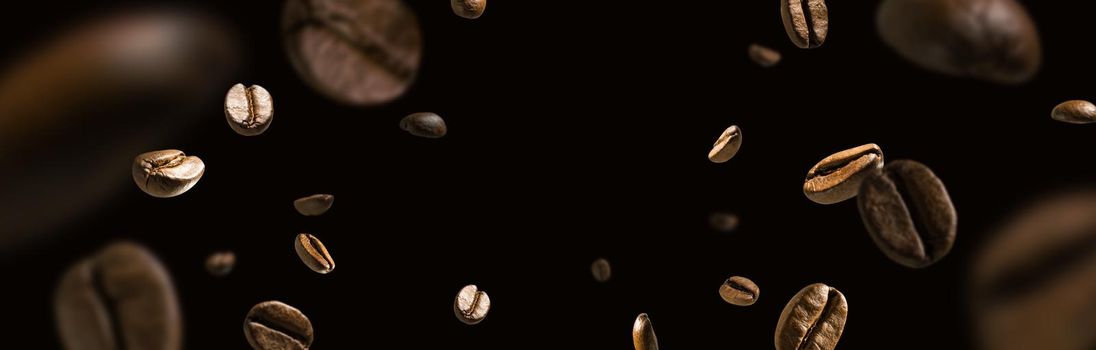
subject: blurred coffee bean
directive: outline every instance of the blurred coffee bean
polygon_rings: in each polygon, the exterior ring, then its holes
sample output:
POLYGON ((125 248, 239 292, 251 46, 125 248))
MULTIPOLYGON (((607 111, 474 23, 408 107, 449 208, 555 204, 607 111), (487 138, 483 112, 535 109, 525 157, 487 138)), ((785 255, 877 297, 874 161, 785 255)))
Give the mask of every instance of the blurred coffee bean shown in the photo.
POLYGON ((216 252, 208 256, 205 265, 208 272, 215 277, 222 277, 228 275, 233 270, 236 260, 234 253, 230 251, 224 251, 220 252, 216 252))
POLYGON ((971 278, 971 301, 978 338, 985 350, 1086 350, 1096 348, 1096 281, 1096 191, 1081 189, 1067 192, 1038 201, 1011 218, 987 240, 975 257, 971 278))
POLYGON ((273 117, 273 106, 272 99, 268 91, 261 86, 255 85, 245 88, 243 84, 235 84, 228 92, 225 98, 224 109, 229 126, 240 135, 249 136, 255 136, 261 134, 269 127, 273 117))
POLYGON ((1063 122, 1077 124, 1084 124, 1096 122, 1096 106, 1090 102, 1082 100, 1070 100, 1057 105, 1052 111, 1052 119, 1063 122))
POLYGON ((451 0, 451 7, 456 14, 461 17, 471 19, 475 19, 481 16, 485 10, 487 0, 451 0))
POLYGON ((307 216, 318 216, 323 214, 330 209, 333 204, 334 196, 329 194, 316 194, 294 200, 293 204, 295 209, 301 214, 307 216))
POLYGON ((484 291, 479 290, 476 285, 467 285, 460 290, 454 301, 454 312, 459 320, 463 323, 470 325, 474 325, 479 323, 484 320, 490 308, 490 299, 484 291))
POLYGON ((301 233, 296 238, 294 244, 294 248, 298 256, 304 264, 314 271, 321 274, 326 274, 332 272, 335 267, 333 259, 324 246, 321 241, 311 234, 301 233))
POLYGON ((751 44, 748 48, 748 55, 750 59, 760 66, 766 68, 774 66, 779 63, 782 57, 781 53, 771 48, 757 44, 751 44))
POLYGON ((880 147, 875 144, 866 144, 830 155, 819 162, 808 171, 803 187, 803 191, 807 198, 819 204, 832 204, 842 202, 858 195, 863 178, 873 171, 883 166, 884 157, 880 147))
POLYGON ((366 0, 350 1, 328 0, 288 0, 283 10, 282 25, 283 37, 289 58, 299 76, 316 91, 340 103, 362 106, 383 104, 399 97, 409 88, 418 72, 422 50, 422 39, 418 22, 412 11, 399 0, 366 0))
POLYGON ((415 113, 407 116, 400 120, 400 129, 408 132, 413 135, 428 138, 439 138, 445 136, 447 132, 447 127, 443 119, 435 113, 415 113))
POLYGON ((1028 81, 1037 73, 1041 60, 1041 44, 1035 25, 1025 9, 1016 0, 886 0, 879 7, 877 18, 877 28, 883 41, 908 60, 926 69, 954 76, 972 77, 996 83, 1015 84, 1028 81))
POLYGON ((128 180, 125 172, 136 150, 158 149, 185 132, 192 123, 206 119, 208 114, 202 111, 217 104, 219 91, 238 67, 239 52, 232 33, 216 19, 177 9, 162 8, 155 10, 118 12, 59 32, 61 36, 45 41, 43 46, 30 49, 0 76, 0 170, 0 235, 0 250, 18 250, 24 244, 52 237, 57 228, 81 216, 113 195, 122 193, 128 180))
POLYGON ((937 262, 950 252, 956 236, 957 220, 956 212, 944 185, 929 168, 915 161, 901 160, 889 164, 880 171, 875 172, 863 180, 858 199, 858 205, 862 220, 869 234, 882 252, 893 261, 910 268, 922 268, 937 262))
POLYGON ((847 317, 848 307, 843 294, 835 288, 819 283, 806 286, 788 302, 783 310, 779 319, 774 339, 776 350, 798 350, 803 349, 826 350, 834 350, 843 332, 847 317))
POLYGON ((753 281, 747 278, 738 276, 732 276, 725 281, 721 286, 719 290, 719 294, 724 301, 731 304, 741 306, 746 306, 753 305, 757 300, 759 296, 759 288, 753 281))
POLYGON ((182 322, 175 291, 169 274, 154 255, 144 247, 131 242, 120 242, 109 245, 93 256, 78 262, 67 271, 60 280, 54 296, 55 315, 61 342, 66 350, 107 350, 124 349, 177 350, 182 348, 182 322))
POLYGON ((595 280, 602 283, 606 282, 610 279, 611 275, 611 266, 608 260, 602 258, 598 258, 592 263, 591 268, 592 275, 593 275, 595 280))
POLYGON ((635 320, 632 331, 633 343, 636 350, 658 350, 659 348, 658 342, 652 325, 646 313, 641 313, 635 320))
POLYGON ((742 132, 740 128, 735 125, 731 125, 719 137, 710 151, 708 156, 709 160, 715 163, 723 163, 728 161, 736 155, 742 144, 742 132))
POLYGON ((715 212, 709 218, 709 223, 714 230, 721 232, 733 232, 738 226, 740 220, 738 216, 732 213, 722 212, 715 212))
POLYGON ((825 42, 828 31, 828 8, 823 0, 781 0, 781 15, 787 35, 796 46, 802 48, 817 48, 825 42))
POLYGON ((135 182, 140 189, 150 195, 161 198, 167 198, 181 195, 193 187, 200 179, 204 173, 205 167, 201 159, 195 156, 188 156, 180 150, 163 150, 144 153, 134 158, 132 169, 132 176, 135 182))
POLYGON ((306 350, 310 347, 314 337, 311 322, 302 312, 295 308, 279 301, 267 301, 255 305, 247 314, 244 324, 244 332, 246 340, 254 350, 306 350))

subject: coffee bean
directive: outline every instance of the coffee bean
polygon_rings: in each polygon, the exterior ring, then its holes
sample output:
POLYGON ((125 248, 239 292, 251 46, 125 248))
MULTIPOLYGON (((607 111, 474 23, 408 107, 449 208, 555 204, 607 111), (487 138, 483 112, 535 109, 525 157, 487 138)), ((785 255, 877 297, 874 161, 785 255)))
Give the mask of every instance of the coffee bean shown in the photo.
POLYGON ((817 283, 805 287, 788 302, 782 312, 777 325, 774 342, 777 350, 798 350, 803 349, 826 350, 834 350, 843 332, 847 317, 848 308, 845 298, 841 292, 834 288, 821 283, 817 283))
POLYGON ((766 68, 774 66, 779 63, 782 57, 781 53, 771 48, 757 44, 751 44, 748 48, 748 57, 760 66, 766 68))
POLYGON ((753 305, 759 296, 759 289, 755 283, 746 277, 734 276, 727 279, 720 287, 719 293, 723 300, 731 304, 741 306, 746 306, 753 305))
POLYGON ((58 284, 54 297, 55 315, 61 342, 66 350, 103 350, 124 349, 177 350, 182 348, 182 321, 176 294, 169 274, 154 255, 142 246, 127 241, 108 245, 93 256, 78 262, 66 271, 58 284))
POLYGON ((365 106, 383 104, 399 97, 409 88, 418 72, 422 50, 422 38, 415 14, 399 0, 366 0, 350 1, 328 0, 291 0, 286 2, 282 19, 283 36, 290 61, 301 78, 315 90, 333 100, 350 105, 365 106))
POLYGON ((937 262, 950 252, 955 239, 957 219, 955 210, 944 185, 929 168, 915 161, 901 160, 889 164, 880 171, 875 172, 863 180, 858 201, 859 211, 867 231, 881 251, 892 260, 902 265, 913 268, 922 268, 937 262))
POLYGON ((636 350, 658 350, 659 346, 653 327, 646 313, 641 313, 635 320, 632 331, 633 343, 636 350))
POLYGON ((954 76, 972 77, 996 83, 1011 84, 1021 83, 1029 80, 1037 73, 1041 60, 1041 44, 1035 25, 1025 9, 1016 0, 886 0, 879 7, 877 18, 877 28, 883 41, 904 58, 925 69, 954 76))
POLYGON ((240 135, 249 136, 255 136, 264 132, 272 122, 273 114, 273 101, 267 90, 257 84, 245 88, 243 84, 236 84, 228 92, 225 99, 224 107, 226 118, 230 127, 240 135))
POLYGON ((1070 100, 1057 105, 1052 111, 1052 119, 1063 122, 1077 124, 1084 124, 1096 122, 1096 106, 1090 102, 1082 100, 1070 100))
POLYGON ((236 258, 233 252, 229 251, 225 251, 221 252, 216 252, 208 256, 208 257, 205 263, 207 271, 212 275, 218 277, 222 277, 228 275, 234 267, 236 258))
POLYGON ((714 230, 721 232, 733 232, 738 226, 740 220, 738 216, 732 213, 722 212, 715 212, 709 218, 709 223, 714 230))
POLYGON ((451 0, 451 7, 456 14, 461 17, 471 19, 475 19, 481 16, 485 10, 487 0, 451 0))
POLYGON ((454 301, 454 311, 458 320, 469 325, 474 325, 479 323, 485 319, 490 308, 490 299, 486 292, 478 290, 477 285, 467 285, 460 290, 454 301))
POLYGON ((591 267, 591 271, 596 281, 602 283, 606 282, 610 279, 611 275, 611 265, 606 259, 602 258, 598 258, 592 263, 591 267))
POLYGON ((828 8, 823 0, 781 0, 781 14, 787 35, 796 46, 802 48, 817 48, 825 42, 828 31, 828 8))
POLYGON ((709 160, 715 163, 723 163, 729 160, 736 155, 742 144, 742 130, 734 124, 725 130, 716 141, 708 156, 709 160))
POLYGON ((330 209, 333 204, 334 196, 329 194, 315 194, 310 196, 299 198, 293 202, 294 208, 301 214, 307 216, 318 216, 323 214, 330 209))
POLYGON ((245 318, 244 327, 245 338, 252 348, 256 350, 308 350, 313 340, 313 330, 310 320, 301 312, 295 308, 279 301, 266 301, 252 307, 245 318))
POLYGON ((1091 189, 1074 189, 1036 202, 1015 215, 990 237, 976 254, 971 272, 970 298, 978 339, 985 350, 1065 350, 1096 349, 1096 297, 1096 227, 1096 192, 1091 189))
POLYGON ((321 274, 326 274, 332 272, 335 267, 334 261, 320 240, 310 234, 302 233, 296 237, 294 244, 294 248, 298 256, 304 264, 314 271, 321 274))
POLYGON ((807 198, 819 204, 831 204, 838 203, 857 196, 863 178, 876 169, 882 167, 884 160, 883 154, 879 146, 875 144, 867 144, 836 153, 825 158, 810 169, 807 174, 803 187, 803 191, 807 198))
POLYGON ((400 128, 416 136, 428 138, 439 138, 445 136, 447 132, 447 127, 443 119, 435 113, 414 113, 403 118, 400 122, 400 128))
POLYGON ((137 185, 141 190, 154 197, 167 198, 181 195, 193 187, 197 183, 204 173, 205 167, 203 162, 197 156, 188 156, 180 150, 160 150, 141 154, 135 157, 132 168, 132 176, 137 185))

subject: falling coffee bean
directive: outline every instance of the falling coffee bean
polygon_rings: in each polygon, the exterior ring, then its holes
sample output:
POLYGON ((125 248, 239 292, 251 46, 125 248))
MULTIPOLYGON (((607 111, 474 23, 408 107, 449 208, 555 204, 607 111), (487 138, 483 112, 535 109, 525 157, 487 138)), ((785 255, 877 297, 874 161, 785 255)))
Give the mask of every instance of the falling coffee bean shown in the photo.
POLYGON ((724 212, 717 212, 710 215, 709 222, 713 229, 720 232, 733 232, 738 226, 740 220, 738 216, 732 213, 724 212))
POLYGON ((451 7, 456 14, 461 17, 471 19, 475 19, 481 16, 485 10, 487 0, 451 0, 451 7))
POLYGON ((253 306, 245 318, 244 329, 245 338, 252 348, 256 350, 308 350, 313 340, 313 330, 310 320, 297 309, 279 301, 266 301, 253 306))
POLYGON ((290 61, 301 78, 315 90, 340 103, 363 106, 383 104, 399 97, 409 88, 418 72, 422 51, 422 38, 418 22, 412 11, 399 0, 366 0, 350 1, 328 0, 289 0, 284 7, 282 21, 283 36, 290 61))
POLYGON ((68 350, 106 350, 121 349, 178 350, 182 348, 182 321, 176 294, 169 274, 154 255, 142 246, 128 242, 120 242, 109 245, 93 256, 76 263, 63 276, 59 282, 54 297, 55 316, 62 345, 68 350))
POLYGON ((320 240, 310 234, 302 233, 296 237, 294 244, 294 248, 298 256, 302 261, 306 265, 312 270, 321 274, 326 274, 332 272, 335 267, 334 261, 320 240))
POLYGON ((221 277, 228 275, 234 267, 236 260, 234 253, 230 251, 224 251, 222 252, 217 252, 210 255, 205 262, 206 269, 212 276, 221 277))
POLYGON ((944 185, 929 168, 918 162, 907 160, 901 160, 889 164, 864 179, 858 196, 858 205, 861 217, 870 236, 882 252, 893 261, 910 268, 922 268, 937 262, 950 252, 956 236, 957 218, 955 210, 944 185))
POLYGON ((334 196, 329 194, 316 194, 300 198, 293 202, 294 208, 301 214, 307 216, 318 216, 323 214, 329 210, 333 204, 334 196))
POLYGON ((607 259, 602 258, 598 258, 592 263, 591 267, 591 271, 593 275, 595 280, 602 283, 606 282, 610 279, 611 275, 611 266, 607 259))
POLYGON ((416 136, 428 138, 440 138, 446 135, 447 131, 447 127, 443 119, 435 113, 414 113, 403 118, 400 122, 400 128, 416 136))
POLYGON ((490 308, 490 299, 485 291, 478 290, 477 285, 467 285, 460 290, 454 301, 454 311, 458 319, 462 322, 469 325, 474 325, 479 323, 484 320, 490 308))
POLYGON ((723 300, 731 304, 741 306, 748 306, 754 304, 759 296, 759 289, 755 283, 746 277, 734 276, 727 279, 720 287, 719 293, 723 300))
POLYGON ((267 90, 257 84, 245 88, 243 84, 236 84, 227 93, 224 104, 224 110, 229 126, 240 135, 249 136, 255 136, 264 132, 272 122, 273 114, 273 101, 267 90))
POLYGON ((819 204, 831 204, 838 203, 857 196, 862 181, 868 174, 882 166, 884 162, 883 154, 879 146, 875 144, 867 144, 836 153, 823 159, 808 171, 803 187, 803 191, 807 198, 819 204))
POLYGON ((1028 81, 1037 73, 1041 60, 1041 44, 1035 25, 1025 9, 1016 0, 886 0, 879 7, 877 18, 877 28, 883 41, 906 59, 925 69, 954 76, 972 77, 997 83, 1014 84, 1028 81))
POLYGON ((181 195, 193 187, 197 183, 204 173, 205 167, 201 159, 195 156, 188 156, 180 150, 162 150, 140 154, 134 160, 132 168, 132 175, 135 182, 140 189, 146 193, 155 197, 166 198, 181 195))
POLYGON ((771 48, 757 44, 751 44, 748 48, 748 55, 750 59, 760 66, 766 68, 774 66, 779 63, 782 57, 781 53, 771 48))
POLYGON ((847 303, 842 293, 835 288, 819 283, 806 286, 788 302, 782 312, 777 325, 774 339, 776 350, 798 350, 803 349, 834 350, 843 332, 847 317, 848 308, 847 303))
POLYGON ((646 313, 641 313, 635 320, 632 331, 633 343, 636 350, 658 350, 659 348, 658 342, 652 325, 646 313))
POLYGON ((736 155, 742 144, 742 130, 734 124, 725 130, 716 141, 708 156, 709 160, 715 163, 722 163, 726 162, 736 155))
POLYGON ((1052 111, 1052 119, 1063 122, 1075 124, 1086 124, 1096 122, 1096 106, 1090 102, 1082 100, 1070 100, 1057 105, 1052 111))
POLYGON ((825 42, 828 31, 828 8, 823 0, 781 0, 781 13, 785 30, 790 39, 798 48, 817 48, 825 42))

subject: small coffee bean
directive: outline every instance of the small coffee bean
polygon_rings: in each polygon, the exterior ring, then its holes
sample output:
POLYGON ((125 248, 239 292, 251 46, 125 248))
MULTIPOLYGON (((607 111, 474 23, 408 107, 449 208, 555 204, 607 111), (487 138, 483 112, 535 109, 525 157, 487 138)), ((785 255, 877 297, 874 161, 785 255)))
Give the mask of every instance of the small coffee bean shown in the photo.
POLYGON ((321 274, 326 274, 332 272, 335 267, 335 263, 322 242, 312 235, 305 233, 301 233, 296 238, 294 244, 295 251, 304 264, 314 271, 321 274))
POLYGON ((485 10, 487 0, 451 0, 451 7, 456 14, 461 17, 471 19, 475 19, 481 16, 485 10))
POLYGON ((454 311, 457 318, 462 322, 469 325, 474 325, 479 323, 485 319, 490 308, 490 299, 486 292, 478 290, 477 286, 473 285, 467 285, 459 291, 454 301, 454 311))
POLYGON ((135 182, 140 189, 146 193, 155 197, 166 198, 181 195, 193 187, 197 183, 204 173, 205 167, 201 159, 195 156, 188 156, 180 150, 160 150, 141 154, 135 157, 132 168, 132 175, 135 182))
POLYGON ((732 232, 738 227, 740 220, 736 214, 725 212, 717 212, 710 215, 709 222, 712 228, 713 229, 720 232, 732 232))
POLYGON ((221 252, 217 252, 209 255, 205 263, 207 271, 212 275, 216 277, 222 277, 228 275, 232 270, 236 261, 236 258, 233 252, 229 251, 225 251, 221 252))
POLYGON ((414 113, 403 118, 400 122, 400 128, 416 136, 428 138, 440 138, 446 135, 447 131, 447 127, 443 119, 435 113, 414 113))
POLYGON ((318 216, 323 214, 330 209, 333 204, 334 196, 329 194, 316 194, 300 198, 293 202, 294 208, 301 214, 307 216, 318 216))
POLYGON ((598 258, 592 263, 591 267, 591 271, 596 281, 602 283, 606 282, 610 279, 611 275, 611 266, 607 259, 602 258, 598 258))
POLYGON ((787 35, 796 46, 802 48, 817 48, 825 42, 828 31, 828 8, 823 0, 781 0, 781 14, 787 35))
POLYGON ((725 130, 716 141, 708 156, 709 160, 715 163, 723 163, 729 160, 736 155, 742 144, 742 130, 734 124, 725 130))
POLYGON ((272 122, 273 114, 273 101, 267 90, 257 84, 245 88, 243 84, 236 84, 230 89, 225 98, 224 109, 229 126, 237 133, 246 136, 255 136, 264 132, 272 122))
POLYGON ((755 283, 746 277, 734 276, 727 279, 720 287, 719 293, 723 300, 731 304, 741 306, 748 306, 754 304, 759 296, 759 289, 755 283))
POLYGON ((817 283, 805 287, 788 302, 782 312, 777 325, 774 341, 777 350, 798 350, 803 349, 834 350, 843 332, 847 317, 848 307, 845 298, 841 292, 834 288, 821 283, 817 283))
POLYGON ((245 338, 251 347, 256 350, 307 350, 313 341, 313 329, 310 321, 302 312, 295 308, 279 301, 266 301, 252 307, 245 318, 244 327, 245 338))
POLYGON ((634 346, 636 350, 658 350, 659 348, 658 342, 652 325, 646 313, 642 313, 636 317, 633 327, 632 334, 634 346))
POLYGON ((883 166, 884 160, 882 150, 875 144, 867 144, 836 153, 825 158, 808 171, 803 187, 803 191, 807 198, 819 204, 831 204, 838 203, 857 196, 862 180, 872 171, 883 166))
POLYGON ((889 164, 880 171, 875 172, 863 180, 858 201, 859 211, 867 231, 881 251, 892 260, 902 265, 913 268, 922 268, 937 262, 950 252, 956 236, 957 215, 949 196, 943 184, 928 167, 915 161, 901 160, 889 164))
POLYGON ((760 66, 766 68, 774 66, 780 62, 782 57, 781 53, 771 48, 757 44, 751 44, 748 48, 748 57, 760 66))
POLYGON ((1096 122, 1096 105, 1090 102, 1082 100, 1070 100, 1057 105, 1052 111, 1052 119, 1063 122, 1077 124, 1086 124, 1096 122))

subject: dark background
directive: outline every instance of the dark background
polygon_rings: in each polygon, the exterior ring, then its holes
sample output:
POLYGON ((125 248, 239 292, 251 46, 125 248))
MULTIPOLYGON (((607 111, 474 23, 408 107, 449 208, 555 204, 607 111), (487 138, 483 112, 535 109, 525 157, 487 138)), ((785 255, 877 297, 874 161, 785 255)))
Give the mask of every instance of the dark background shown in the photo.
MULTIPOLYGON (((875 33, 875 1, 830 1, 830 35, 821 49, 797 50, 785 36, 776 1, 492 1, 480 20, 455 17, 446 1, 409 1, 422 25, 426 49, 417 81, 404 97, 383 107, 355 108, 334 104, 306 87, 289 65, 279 40, 280 1, 181 2, 225 17, 243 39, 244 68, 235 81, 265 86, 275 98, 275 121, 263 136, 242 138, 227 127, 217 98, 201 111, 209 117, 181 139, 165 140, 161 148, 177 148, 201 157, 209 168, 197 186, 180 198, 155 199, 130 186, 83 218, 65 226, 63 239, 33 245, 0 259, 5 306, 19 321, 10 331, 39 342, 33 348, 58 348, 50 306, 55 281, 71 262, 120 237, 136 240, 155 250, 173 274, 181 298, 188 349, 247 349, 241 326, 245 313, 255 303, 276 298, 299 308, 313 321, 316 349, 360 348, 382 343, 401 348, 631 348, 630 330, 637 313, 649 313, 663 348, 770 348, 777 319, 786 301, 807 283, 824 282, 843 291, 851 309, 840 349, 974 348, 965 286, 972 257, 1001 221, 1043 192, 1091 182, 1096 170, 1089 159, 1093 127, 1051 121, 1050 108, 1066 99, 1092 99, 1091 1, 1023 1, 1039 26, 1044 48, 1044 67, 1034 80, 1015 87, 936 75, 914 67, 886 48, 875 33), (914 159, 929 165, 946 184, 959 214, 958 238, 952 254, 929 268, 914 271, 885 259, 863 230, 854 201, 822 207, 800 193, 806 170, 830 153, 871 142, 881 145, 887 160, 914 159), (293 254, 292 239, 299 232, 314 233, 327 245, 339 267, 329 275, 313 274, 293 254), (471 327, 456 321, 451 306, 457 290, 472 283, 489 293, 493 305, 485 322, 471 327), (447 120, 450 135, 436 140, 413 137, 397 128, 400 117, 419 111, 435 111, 447 120), (748 307, 729 306, 718 297, 719 284, 732 274, 749 277, 761 287, 759 303, 748 307), (714 164, 704 158, 717 136, 732 123, 744 129, 744 147, 730 163, 714 164), (296 215, 291 200, 314 193, 334 193, 334 208, 320 218, 296 215), (211 278, 202 267, 206 255, 217 250, 234 250, 240 262, 228 278, 211 278), (783 62, 763 70, 748 60, 745 47, 754 41, 783 51, 783 62), (724 235, 707 228, 708 214, 729 209, 743 218, 738 231, 724 235), (597 256, 610 259, 614 273, 607 285, 594 282, 588 267, 597 256)), ((138 4, 29 2, 0 15, 7 60, 83 18, 138 4)))

